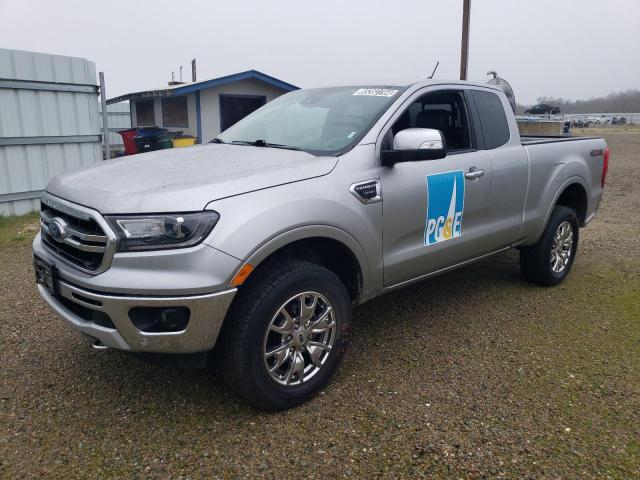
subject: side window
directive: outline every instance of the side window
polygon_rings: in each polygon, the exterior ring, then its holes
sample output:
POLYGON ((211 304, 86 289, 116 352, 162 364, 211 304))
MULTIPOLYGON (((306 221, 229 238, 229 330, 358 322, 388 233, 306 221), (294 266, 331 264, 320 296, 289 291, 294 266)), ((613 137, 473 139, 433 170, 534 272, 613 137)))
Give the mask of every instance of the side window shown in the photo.
POLYGON ((462 93, 454 91, 446 91, 423 95, 410 105, 395 123, 392 128, 393 135, 406 128, 428 128, 440 130, 443 134, 446 142, 447 151, 452 151, 470 149, 473 145, 470 132, 468 116, 462 93))
POLYGON ((508 124, 503 105, 500 99, 496 94, 489 92, 474 90, 473 94, 479 114, 486 149, 494 149, 503 145, 509 141, 510 137, 510 133, 508 124))

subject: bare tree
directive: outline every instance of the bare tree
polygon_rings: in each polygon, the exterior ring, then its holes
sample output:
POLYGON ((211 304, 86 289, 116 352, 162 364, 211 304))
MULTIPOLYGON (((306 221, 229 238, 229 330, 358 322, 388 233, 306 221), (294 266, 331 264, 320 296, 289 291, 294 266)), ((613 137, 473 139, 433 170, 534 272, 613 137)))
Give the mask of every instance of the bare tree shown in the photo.
MULTIPOLYGON (((640 90, 636 89, 613 93, 611 93, 605 97, 591 98, 587 100, 578 100, 574 101, 562 98, 548 97, 538 97, 537 102, 560 107, 562 113, 636 113, 640 112, 640 90)), ((518 104, 517 113, 521 115, 528 106, 518 104)))

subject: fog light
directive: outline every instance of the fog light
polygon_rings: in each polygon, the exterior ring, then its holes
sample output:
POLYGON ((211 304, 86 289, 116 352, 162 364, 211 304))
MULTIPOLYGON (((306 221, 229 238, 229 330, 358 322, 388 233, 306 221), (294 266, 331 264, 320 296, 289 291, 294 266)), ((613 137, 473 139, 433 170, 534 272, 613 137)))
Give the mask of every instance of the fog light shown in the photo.
POLYGON ((135 307, 129 310, 129 317, 136 328, 141 331, 147 333, 178 332, 186 329, 190 315, 190 310, 186 307, 135 307))

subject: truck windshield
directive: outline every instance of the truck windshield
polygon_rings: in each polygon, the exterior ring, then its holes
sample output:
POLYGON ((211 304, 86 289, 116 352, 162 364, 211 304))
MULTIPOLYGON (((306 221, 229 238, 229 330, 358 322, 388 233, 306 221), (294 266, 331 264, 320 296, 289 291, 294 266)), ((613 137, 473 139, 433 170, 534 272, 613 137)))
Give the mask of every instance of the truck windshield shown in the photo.
POLYGON ((213 142, 232 143, 265 147, 287 148, 304 150, 317 155, 334 155, 343 153, 357 143, 391 103, 397 99, 404 87, 387 87, 340 87, 298 90, 279 97, 246 117, 219 135, 213 142))

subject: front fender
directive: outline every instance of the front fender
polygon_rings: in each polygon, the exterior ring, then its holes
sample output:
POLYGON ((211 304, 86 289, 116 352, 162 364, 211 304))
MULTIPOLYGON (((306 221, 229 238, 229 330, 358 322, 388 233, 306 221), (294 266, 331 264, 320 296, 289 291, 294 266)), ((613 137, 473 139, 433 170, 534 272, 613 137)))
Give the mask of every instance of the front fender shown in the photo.
POLYGON ((328 225, 307 225, 292 229, 266 241, 250 254, 245 263, 249 263, 256 266, 278 250, 296 241, 312 238, 328 238, 339 242, 347 247, 354 255, 358 262, 362 276, 363 298, 370 289, 371 281, 369 263, 366 255, 362 247, 355 238, 345 231, 336 227, 328 225))
POLYGON ((362 205, 346 189, 339 188, 329 182, 315 180, 256 192, 211 203, 208 207, 220 213, 220 220, 209 237, 204 241, 211 246, 255 266, 279 249, 295 241, 312 238, 328 238, 339 242, 349 249, 358 261, 362 277, 362 298, 368 298, 370 293, 381 284, 381 240, 382 204, 362 205))

